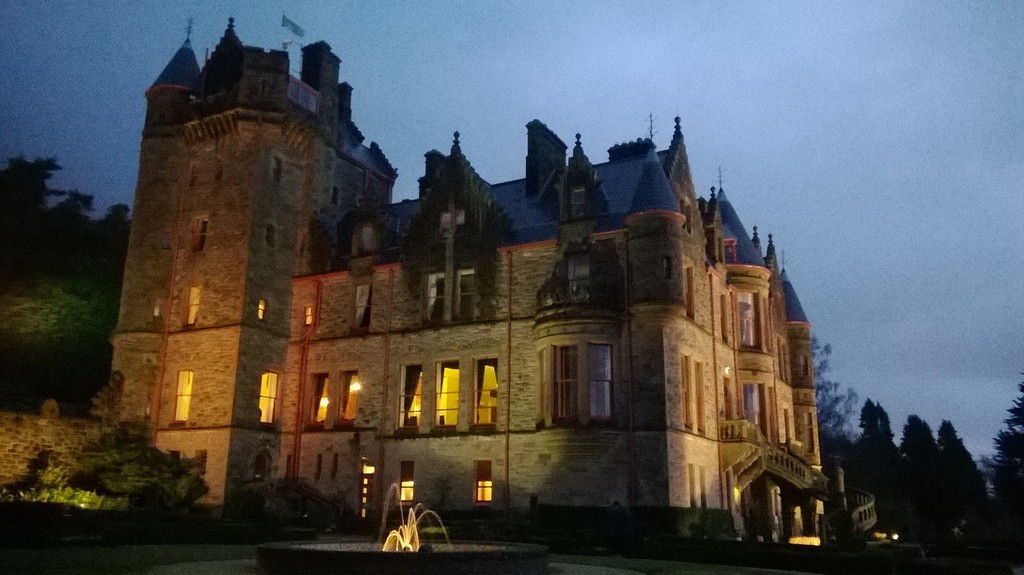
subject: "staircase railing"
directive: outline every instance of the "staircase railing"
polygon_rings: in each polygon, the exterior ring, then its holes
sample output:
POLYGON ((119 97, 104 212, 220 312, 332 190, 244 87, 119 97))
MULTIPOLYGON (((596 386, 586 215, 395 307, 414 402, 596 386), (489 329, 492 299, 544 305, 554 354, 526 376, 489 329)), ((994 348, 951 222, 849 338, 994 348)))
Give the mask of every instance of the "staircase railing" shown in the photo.
POLYGON ((861 532, 865 532, 872 528, 877 522, 877 518, 875 506, 875 498, 873 494, 859 489, 846 487, 846 495, 848 504, 851 509, 850 513, 856 529, 861 532))
MULTIPOLYGON (((786 479, 793 484, 804 489, 823 487, 822 476, 814 471, 808 462, 785 447, 772 445, 766 438, 758 426, 746 419, 722 420, 719 427, 719 440, 728 443, 743 443, 753 446, 762 462, 763 469, 786 479)), ((745 468, 751 467, 750 463, 745 461, 746 457, 738 458, 729 464, 743 463, 745 468)))

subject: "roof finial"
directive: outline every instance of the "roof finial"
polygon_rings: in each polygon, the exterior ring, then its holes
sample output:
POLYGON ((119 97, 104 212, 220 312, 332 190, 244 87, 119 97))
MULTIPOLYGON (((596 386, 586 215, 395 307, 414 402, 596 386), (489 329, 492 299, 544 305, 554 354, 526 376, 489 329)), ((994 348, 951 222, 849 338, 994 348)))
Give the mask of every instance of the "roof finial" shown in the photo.
POLYGON ((581 134, 577 132, 575 135, 575 147, 581 147, 581 134))
POLYGON ((681 133, 681 123, 680 125, 681 120, 680 116, 675 116, 674 121, 675 126, 674 127, 674 132, 677 133, 681 133))
POLYGON ((460 133, 456 130, 453 135, 454 136, 453 143, 455 146, 459 146, 460 142, 459 143, 460 133))
POLYGON ((229 20, 228 29, 234 30, 234 19, 233 17, 229 17, 229 20))
POLYGON ((754 226, 753 227, 753 236, 752 241, 756 242, 754 243, 759 243, 758 229, 756 225, 754 226))
POLYGON ((723 187, 722 178, 722 170, 720 165, 719 164, 718 171, 718 175, 719 187, 720 191, 723 187))
POLYGON ((451 150, 452 155, 461 154, 461 149, 459 140, 460 134, 457 130, 453 134, 453 142, 451 150))
POLYGON ((648 129, 649 139, 653 140, 655 132, 654 127, 654 120, 653 113, 649 113, 648 118, 648 129))
POLYGON ((714 186, 713 185, 710 189, 710 199, 714 200, 716 197, 716 187, 714 186))
POLYGON ((190 16, 187 20, 186 41, 187 42, 191 41, 190 40, 191 34, 193 26, 194 18, 190 16))

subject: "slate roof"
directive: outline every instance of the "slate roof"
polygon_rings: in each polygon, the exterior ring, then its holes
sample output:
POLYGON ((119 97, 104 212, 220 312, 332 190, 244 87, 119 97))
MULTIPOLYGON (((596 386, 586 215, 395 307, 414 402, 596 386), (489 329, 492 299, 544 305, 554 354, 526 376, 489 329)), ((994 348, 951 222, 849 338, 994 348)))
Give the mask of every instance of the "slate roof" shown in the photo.
POLYGON ((187 38, 165 67, 152 86, 174 86, 191 90, 195 88, 200 72, 196 57, 189 40, 187 38))
POLYGON ((680 207, 668 181, 661 162, 652 147, 644 161, 642 172, 634 192, 630 210, 631 214, 657 210, 679 212, 680 207))
POLYGON ((782 270, 781 277, 785 302, 786 322, 795 322, 810 323, 804 311, 790 280, 785 270, 782 270))
POLYGON ((735 239, 736 245, 736 263, 759 266, 764 266, 764 260, 759 250, 754 244, 723 190, 719 190, 717 198, 719 211, 721 215, 723 227, 723 239, 735 239))

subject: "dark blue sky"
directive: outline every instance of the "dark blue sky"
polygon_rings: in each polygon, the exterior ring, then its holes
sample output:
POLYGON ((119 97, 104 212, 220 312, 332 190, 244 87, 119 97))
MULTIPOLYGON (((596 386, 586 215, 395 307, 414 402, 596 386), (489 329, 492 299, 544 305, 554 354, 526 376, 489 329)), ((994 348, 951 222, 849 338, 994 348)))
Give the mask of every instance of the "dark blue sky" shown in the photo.
POLYGON ((132 203, 146 90, 184 39, 187 17, 196 17, 192 40, 199 57, 218 42, 230 15, 243 43, 276 49, 289 34, 280 26, 282 11, 307 31, 298 43, 326 40, 342 58, 342 78, 354 86, 354 119, 369 140, 377 140, 400 173, 395 199, 414 196, 425 151, 449 147, 453 130, 461 131, 462 148, 481 176, 494 183, 523 176, 527 121, 541 119, 569 143, 578 130, 591 160, 602 161, 610 145, 648 135, 648 114, 653 114, 655 143, 666 148, 676 114, 681 120, 698 191, 716 184, 720 165, 726 188, 745 225, 773 235, 820 340, 833 344, 832 376, 888 409, 898 435, 907 415, 916 412, 936 428, 942 419, 952 420, 974 455, 989 454, 1024 367, 1024 2, 498 2, 265 2, 231 1, 52 2, 5 0, 0 17, 0 156, 55 156, 64 169, 53 184, 93 194, 101 210, 116 202, 132 203))

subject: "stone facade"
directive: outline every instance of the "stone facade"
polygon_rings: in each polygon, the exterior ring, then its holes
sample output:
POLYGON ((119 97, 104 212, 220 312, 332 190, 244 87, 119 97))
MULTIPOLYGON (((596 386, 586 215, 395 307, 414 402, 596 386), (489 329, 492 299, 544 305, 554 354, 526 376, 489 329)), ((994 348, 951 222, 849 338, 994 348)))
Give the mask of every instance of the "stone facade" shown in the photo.
POLYGON ((30 471, 30 465, 44 453, 48 454, 53 462, 73 469, 82 450, 99 439, 101 431, 99 422, 92 419, 60 417, 56 412, 55 403, 41 415, 0 412, 0 429, 5 430, 0 442, 0 484, 8 484, 24 479, 30 471))
POLYGON ((304 47, 301 79, 288 76, 287 54, 242 46, 231 25, 204 69, 199 70, 187 42, 150 90, 120 320, 115 338, 114 370, 124 376, 123 418, 150 418, 156 446, 189 456, 205 452, 212 505, 237 484, 271 479, 298 482, 363 518, 378 513, 389 490, 437 508, 523 511, 538 504, 718 509, 731 514, 736 528, 767 537, 813 534, 813 521, 794 527, 796 508, 813 517, 821 490, 808 323, 770 243, 763 253, 756 230, 750 238, 721 189, 702 199, 694 191, 678 117, 670 148, 659 153, 649 139, 613 146, 605 163, 591 164, 578 135, 572 151, 540 121, 529 122, 525 179, 489 185, 475 173, 456 136, 449 154, 428 151, 418 200, 390 203, 395 173, 375 143, 367 147, 351 118, 351 86, 338 83, 338 59, 323 42, 304 47))

